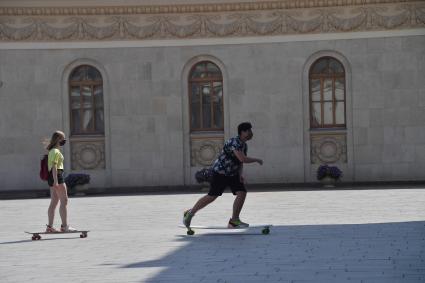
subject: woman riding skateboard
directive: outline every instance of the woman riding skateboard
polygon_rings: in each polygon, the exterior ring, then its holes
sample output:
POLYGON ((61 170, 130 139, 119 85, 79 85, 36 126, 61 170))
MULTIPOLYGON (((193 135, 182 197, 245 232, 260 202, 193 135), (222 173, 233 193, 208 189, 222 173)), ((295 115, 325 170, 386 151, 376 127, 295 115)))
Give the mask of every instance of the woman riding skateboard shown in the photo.
POLYGON ((65 134, 61 131, 54 132, 48 145, 46 148, 48 151, 48 169, 49 171, 48 182, 50 190, 51 201, 48 210, 48 222, 46 232, 68 232, 77 231, 77 230, 69 226, 67 220, 67 207, 68 201, 67 188, 64 179, 64 158, 60 150, 59 151, 60 146, 64 146, 66 142, 65 134), (59 213, 62 221, 60 231, 56 230, 53 226, 55 211, 59 201, 60 203, 59 213))

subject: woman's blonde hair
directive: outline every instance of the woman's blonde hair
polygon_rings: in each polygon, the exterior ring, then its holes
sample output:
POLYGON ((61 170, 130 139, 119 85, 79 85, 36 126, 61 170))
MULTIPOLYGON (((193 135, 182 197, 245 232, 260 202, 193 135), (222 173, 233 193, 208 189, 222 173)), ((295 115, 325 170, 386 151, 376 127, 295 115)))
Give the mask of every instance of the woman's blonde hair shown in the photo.
POLYGON ((46 147, 46 149, 50 151, 53 148, 57 145, 60 139, 65 139, 65 134, 61 131, 55 131, 52 136, 50 140, 50 141, 46 147))

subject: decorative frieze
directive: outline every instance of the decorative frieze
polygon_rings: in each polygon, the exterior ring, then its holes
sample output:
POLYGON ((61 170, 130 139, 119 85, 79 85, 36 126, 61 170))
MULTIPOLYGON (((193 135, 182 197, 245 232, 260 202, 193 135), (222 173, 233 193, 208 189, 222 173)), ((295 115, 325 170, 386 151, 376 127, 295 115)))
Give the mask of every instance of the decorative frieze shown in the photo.
POLYGON ((338 3, 347 1, 293 1, 302 6, 291 6, 290 1, 237 4, 212 4, 209 10, 207 5, 160 6, 156 8, 142 7, 85 7, 67 8, 63 7, 53 8, 0 8, 0 41, 6 42, 29 41, 90 41, 113 40, 180 39, 234 37, 286 35, 297 34, 343 32, 420 28, 425 27, 425 3, 421 1, 357 1, 353 0, 350 7, 338 3), (320 3, 335 4, 331 7, 323 8, 320 3), (366 3, 390 3, 377 5, 363 5, 366 3), (315 2, 316 6, 308 4, 315 2))
POLYGON ((9 7, 5 5, 3 8, 0 3, 0 16, 68 16, 91 15, 117 15, 162 14, 173 14, 229 12, 261 11, 262 10, 320 8, 342 6, 348 6, 371 5, 397 3, 419 2, 421 1, 403 0, 279 0, 281 1, 241 2, 214 3, 196 4, 144 5, 134 6, 129 5, 123 6, 99 6, 61 7, 56 5, 51 7, 9 7))
POLYGON ((312 133, 311 136, 310 150, 311 156, 310 154, 312 164, 319 164, 342 163, 347 163, 347 148, 346 133, 338 134, 340 133, 312 133))
POLYGON ((224 137, 210 137, 204 136, 206 137, 191 137, 191 167, 197 167, 210 166, 218 156, 222 149, 224 142, 224 137))
POLYGON ((81 138, 76 140, 71 140, 71 170, 86 170, 105 169, 105 143, 103 138, 95 139, 85 139, 81 138))

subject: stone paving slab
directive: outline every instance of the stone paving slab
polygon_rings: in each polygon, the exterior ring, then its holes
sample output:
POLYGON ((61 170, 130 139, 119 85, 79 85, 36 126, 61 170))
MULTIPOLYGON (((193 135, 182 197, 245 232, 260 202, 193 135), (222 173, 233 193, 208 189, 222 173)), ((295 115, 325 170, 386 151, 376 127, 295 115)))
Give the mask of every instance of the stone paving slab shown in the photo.
MULTIPOLYGON (((91 230, 86 239, 80 239, 78 234, 48 235, 39 241, 31 241, 23 231, 41 230, 46 222, 46 211, 50 199, 0 200, 0 282, 139 282, 159 283, 166 282, 325 282, 409 282, 425 282, 425 189, 398 189, 392 190, 344 190, 322 191, 250 192, 242 214, 243 219, 253 224, 274 223, 270 236, 254 231, 245 232, 198 230, 194 236, 187 236, 184 229, 178 228, 183 210, 191 206, 202 194, 151 195, 92 197, 75 197, 70 199, 70 224, 78 228, 91 230)), ((224 194, 221 198, 197 214, 193 221, 193 225, 224 225, 230 216, 233 198, 231 194, 224 194)))

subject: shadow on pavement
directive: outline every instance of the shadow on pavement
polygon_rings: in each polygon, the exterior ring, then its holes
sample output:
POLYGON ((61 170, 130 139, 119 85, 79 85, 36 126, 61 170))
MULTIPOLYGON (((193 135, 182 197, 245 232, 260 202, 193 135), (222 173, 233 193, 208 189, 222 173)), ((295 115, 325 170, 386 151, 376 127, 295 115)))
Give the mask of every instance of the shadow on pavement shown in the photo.
POLYGON ((55 240, 63 240, 76 239, 80 239, 76 237, 62 237, 60 238, 43 238, 39 240, 35 241, 31 240, 32 239, 24 240, 14 241, 4 242, 0 242, 0 245, 17 244, 21 243, 34 242, 46 241, 55 240))
POLYGON ((158 267, 163 268, 146 282, 271 282, 415 282, 425 282, 425 221, 412 222, 334 225, 278 226, 272 226, 270 235, 262 235, 260 229, 257 234, 240 232, 198 232, 193 236, 176 236, 176 241, 184 241, 184 245, 173 252, 157 260, 133 262, 120 266, 120 268, 149 268, 158 267))

